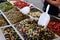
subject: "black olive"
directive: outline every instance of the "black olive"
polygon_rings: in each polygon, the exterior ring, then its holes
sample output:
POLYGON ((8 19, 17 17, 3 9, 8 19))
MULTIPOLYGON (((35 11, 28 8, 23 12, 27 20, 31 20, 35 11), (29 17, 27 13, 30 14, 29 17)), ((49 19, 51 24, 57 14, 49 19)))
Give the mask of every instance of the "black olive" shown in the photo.
POLYGON ((25 32, 23 35, 24 39, 28 38, 27 37, 27 34, 25 32))
POLYGON ((5 34, 6 39, 7 38, 10 38, 10 35, 9 34, 5 34))

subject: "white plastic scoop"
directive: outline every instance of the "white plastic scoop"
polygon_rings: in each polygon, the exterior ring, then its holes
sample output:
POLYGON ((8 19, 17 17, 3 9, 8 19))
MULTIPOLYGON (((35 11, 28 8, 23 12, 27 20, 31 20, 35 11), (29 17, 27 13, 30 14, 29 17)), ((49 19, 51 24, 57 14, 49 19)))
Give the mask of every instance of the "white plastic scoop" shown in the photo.
POLYGON ((48 5, 46 9, 46 12, 45 12, 41 14, 39 19, 38 20, 38 25, 40 25, 44 26, 45 29, 48 24, 50 20, 50 16, 49 16, 48 12, 50 5, 48 5))
MULTIPOLYGON (((22 9, 18 8, 20 11, 21 12, 24 14, 28 14, 30 12, 30 8, 32 5, 31 3, 30 5, 23 8, 22 9)), ((13 3, 17 1, 10 1, 11 4, 14 5, 13 3)), ((20 0, 22 1, 24 0, 20 0)))
POLYGON ((30 12, 30 8, 32 5, 31 3, 30 6, 27 6, 19 10, 24 14, 28 14, 30 12))

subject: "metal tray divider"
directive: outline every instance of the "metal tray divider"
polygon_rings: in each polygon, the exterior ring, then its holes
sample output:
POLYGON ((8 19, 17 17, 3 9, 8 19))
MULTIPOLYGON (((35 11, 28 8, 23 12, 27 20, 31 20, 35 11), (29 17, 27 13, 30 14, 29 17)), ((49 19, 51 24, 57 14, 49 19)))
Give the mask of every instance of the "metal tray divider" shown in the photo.
POLYGON ((0 40, 6 40, 3 34, 2 35, 2 31, 0 27, 0 40))
POLYGON ((4 26, 1 26, 0 28, 4 28, 9 27, 12 25, 8 25, 4 26))
POLYGON ((60 18, 57 17, 53 15, 50 15, 53 17, 59 20, 60 20, 60 18))
MULTIPOLYGON (((10 25, 10 26, 14 27, 13 28, 22 40, 24 40, 24 39, 14 26, 5 15, 0 9, 0 11, 1 13, 10 25)), ((6 26, 5 25, 5 27, 6 27, 6 26)))
POLYGON ((16 29, 14 26, 15 25, 11 25, 17 33, 21 38, 23 40, 25 39, 21 36, 21 35, 16 29))
POLYGON ((10 26, 11 23, 2 11, 0 11, 3 16, 9 24, 10 26))

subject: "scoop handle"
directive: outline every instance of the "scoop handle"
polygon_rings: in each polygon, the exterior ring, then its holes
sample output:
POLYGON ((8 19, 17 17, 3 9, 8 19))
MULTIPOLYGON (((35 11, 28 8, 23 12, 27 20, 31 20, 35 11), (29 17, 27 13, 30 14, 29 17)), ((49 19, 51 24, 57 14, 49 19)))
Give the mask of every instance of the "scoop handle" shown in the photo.
POLYGON ((30 7, 34 4, 30 4, 29 7, 30 7))
POLYGON ((49 3, 46 9, 46 13, 48 13, 50 7, 49 3))
MULTIPOLYGON (((33 4, 30 4, 28 7, 30 8, 33 4)), ((22 10, 20 8, 17 9, 22 10)))

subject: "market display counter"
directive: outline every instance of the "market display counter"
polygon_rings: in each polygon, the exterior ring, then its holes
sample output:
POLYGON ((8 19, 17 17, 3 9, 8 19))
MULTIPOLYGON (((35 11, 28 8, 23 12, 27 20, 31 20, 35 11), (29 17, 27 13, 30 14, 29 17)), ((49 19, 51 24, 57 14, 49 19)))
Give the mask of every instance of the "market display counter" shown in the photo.
POLYGON ((57 19, 53 17, 50 18, 51 19, 50 22, 48 24, 47 28, 45 29, 43 28, 43 26, 37 24, 38 20, 35 20, 36 17, 38 19, 40 17, 41 13, 43 12, 37 8, 35 8, 34 5, 33 8, 30 9, 30 12, 26 15, 21 12, 20 12, 18 8, 22 8, 24 7, 27 6, 27 4, 28 4, 28 6, 31 5, 29 3, 26 4, 25 2, 22 2, 20 1, 18 2, 17 1, 14 3, 14 5, 12 5, 11 3, 8 2, 5 2, 0 4, 0 9, 1 11, 0 11, 0 20, 1 22, 0 22, 0 28, 1 30, 0 31, 2 32, 2 35, 3 37, 2 38, 5 38, 6 40, 52 40, 57 38, 60 37, 60 34, 59 33, 60 33, 60 25, 59 24, 60 24, 60 20, 57 19), (30 18, 30 17, 33 17, 33 19, 30 18), (24 5, 21 5, 21 4, 24 4, 24 5), (24 5, 26 5, 24 6, 24 5), (57 20, 55 21, 55 20, 57 20), (57 21, 57 22, 56 22, 57 21))

